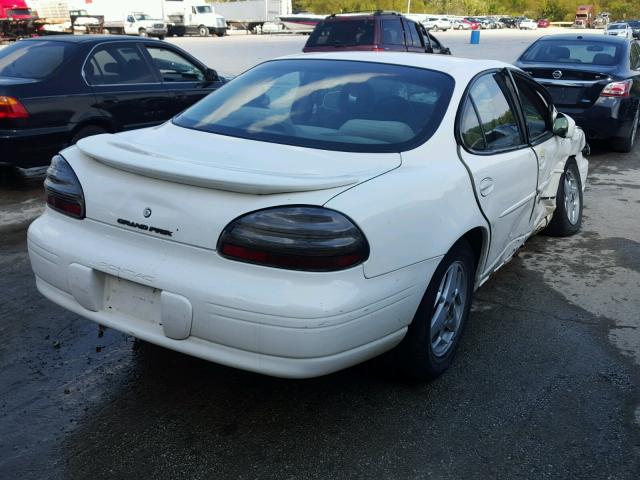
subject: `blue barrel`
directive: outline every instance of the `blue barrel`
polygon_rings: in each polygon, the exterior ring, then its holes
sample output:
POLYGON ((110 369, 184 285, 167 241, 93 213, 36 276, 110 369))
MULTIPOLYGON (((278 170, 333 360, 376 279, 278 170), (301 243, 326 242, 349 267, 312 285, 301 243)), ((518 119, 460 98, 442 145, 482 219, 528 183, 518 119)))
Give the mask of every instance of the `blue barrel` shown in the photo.
POLYGON ((471 36, 470 43, 473 44, 479 44, 480 42, 480 31, 478 30, 472 30, 471 32, 471 36))

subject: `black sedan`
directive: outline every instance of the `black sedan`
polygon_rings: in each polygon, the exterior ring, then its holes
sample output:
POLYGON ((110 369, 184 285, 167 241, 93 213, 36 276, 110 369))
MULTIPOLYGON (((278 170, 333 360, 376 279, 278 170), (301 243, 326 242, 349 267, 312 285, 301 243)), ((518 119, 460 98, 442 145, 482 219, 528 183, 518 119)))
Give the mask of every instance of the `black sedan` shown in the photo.
POLYGON ((591 139, 610 139, 612 147, 618 151, 629 152, 634 145, 640 119, 640 44, 621 38, 602 35, 585 35, 563 34, 542 37, 531 45, 517 60, 516 65, 527 72, 548 89, 558 109, 570 115, 591 139))
POLYGON ((223 84, 225 80, 186 52, 168 43, 156 40, 114 36, 64 36, 22 40, 0 50, 0 165, 20 168, 23 173, 37 174, 44 170, 55 153, 82 138, 101 133, 114 132, 158 125, 183 110, 223 84))

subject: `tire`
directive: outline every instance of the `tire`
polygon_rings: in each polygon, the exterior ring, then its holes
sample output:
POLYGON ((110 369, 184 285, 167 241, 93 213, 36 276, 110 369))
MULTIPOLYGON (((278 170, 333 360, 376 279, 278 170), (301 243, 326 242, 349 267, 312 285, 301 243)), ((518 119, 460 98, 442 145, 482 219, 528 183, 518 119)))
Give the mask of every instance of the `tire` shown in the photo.
POLYGON ((165 40, 165 36, 163 35, 161 35, 157 37, 159 38, 157 39, 161 40, 165 40))
POLYGON ((147 29, 141 28, 139 30, 139 36, 142 37, 148 37, 148 34, 146 30, 147 29))
POLYGON ((209 31, 207 27, 203 26, 199 26, 198 28, 198 32, 199 36, 204 37, 210 36, 209 35, 209 31))
POLYGON ((613 149, 618 152, 627 153, 631 152, 637 138, 638 128, 640 120, 640 104, 636 110, 636 112, 633 125, 630 131, 626 137, 614 139, 612 143, 613 149))
POLYGON ((101 134, 110 133, 105 129, 96 125, 88 125, 78 130, 71 140, 71 144, 74 145, 80 140, 87 137, 101 134))
POLYGON ((226 34, 226 32, 221 32, 223 33, 217 33, 216 36, 219 37, 224 37, 226 34))
POLYGON ((566 163, 564 172, 560 179, 556 197, 556 208, 551 221, 542 233, 549 236, 560 237, 570 236, 578 232, 581 226, 583 205, 583 195, 580 175, 575 161, 571 160, 566 163))
POLYGON ((462 239, 453 246, 440 263, 430 281, 426 291, 405 337, 398 347, 398 367, 409 376, 427 380, 433 380, 446 371, 451 364, 469 315, 473 291, 476 266, 476 259, 472 249, 468 242, 462 239), (443 328, 438 332, 432 331, 436 316, 443 320, 443 328), (451 283, 447 288, 448 281, 455 281, 457 287, 451 291, 451 283), (445 294, 453 296, 445 299, 445 294), (447 305, 450 300, 454 301, 447 305))

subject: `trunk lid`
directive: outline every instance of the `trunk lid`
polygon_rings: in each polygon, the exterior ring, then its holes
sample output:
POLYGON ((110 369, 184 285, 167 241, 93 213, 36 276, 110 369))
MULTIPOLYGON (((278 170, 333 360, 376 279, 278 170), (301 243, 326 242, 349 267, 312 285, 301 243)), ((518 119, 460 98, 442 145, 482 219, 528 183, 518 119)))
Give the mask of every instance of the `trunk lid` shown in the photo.
POLYGON ((215 250, 220 233, 234 219, 249 212, 274 206, 295 204, 322 205, 339 193, 359 183, 398 167, 402 161, 398 153, 368 154, 318 150, 235 138, 187 129, 167 123, 159 127, 113 135, 102 135, 85 139, 62 154, 75 170, 84 190, 87 218, 139 233, 215 250))
POLYGON ((598 98, 602 90, 608 83, 616 80, 612 77, 617 67, 592 65, 581 67, 574 64, 560 64, 552 66, 545 64, 529 65, 521 67, 528 73, 547 88, 557 106, 568 106, 580 108, 590 107, 598 98))

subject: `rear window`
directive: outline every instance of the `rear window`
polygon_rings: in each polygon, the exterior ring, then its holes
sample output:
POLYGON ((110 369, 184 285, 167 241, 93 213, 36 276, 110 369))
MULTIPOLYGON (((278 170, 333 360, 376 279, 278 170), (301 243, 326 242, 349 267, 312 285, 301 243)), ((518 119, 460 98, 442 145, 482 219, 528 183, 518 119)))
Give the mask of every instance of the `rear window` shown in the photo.
POLYGON ((376 63, 310 59, 306 60, 284 60, 267 62, 236 78, 175 118, 174 123, 180 126, 224 135, 283 144, 331 150, 366 152, 396 152, 413 148, 431 137, 439 125, 447 108, 454 85, 453 79, 446 74, 424 69, 376 63))
POLYGON ((344 20, 325 22, 321 22, 313 31, 306 45, 308 47, 320 47, 325 46, 342 47, 362 45, 372 45, 374 42, 374 31, 375 21, 371 19, 362 19, 358 20, 344 20))
POLYGON ((68 59, 70 58, 76 48, 75 45, 64 42, 36 41, 19 41, 9 46, 0 50, 0 76, 21 78, 38 79, 44 79, 50 75, 68 59))
POLYGON ((603 65, 611 65, 615 64, 620 52, 621 46, 619 45, 597 41, 540 41, 533 44, 522 56, 521 60, 526 62, 547 63, 567 63, 603 65))
POLYGON ((612 24, 607 27, 608 30, 613 30, 626 29, 628 25, 624 24, 612 24))

